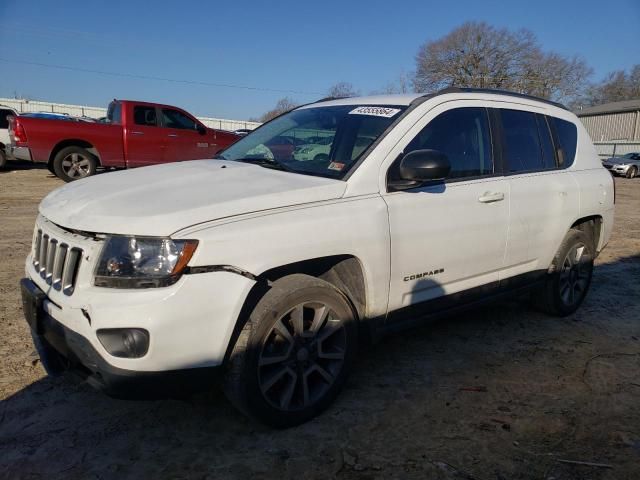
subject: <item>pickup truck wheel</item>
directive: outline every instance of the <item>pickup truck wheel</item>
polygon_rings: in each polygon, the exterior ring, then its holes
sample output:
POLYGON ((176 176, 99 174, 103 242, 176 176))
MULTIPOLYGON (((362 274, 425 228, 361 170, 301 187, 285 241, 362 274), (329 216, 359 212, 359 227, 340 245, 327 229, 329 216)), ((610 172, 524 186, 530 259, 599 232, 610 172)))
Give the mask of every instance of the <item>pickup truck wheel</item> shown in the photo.
POLYGON ((636 177, 637 175, 637 167, 635 166, 631 166, 628 170, 626 174, 626 177, 630 179, 632 179, 636 177))
POLYGON ((91 153, 82 147, 73 146, 64 148, 58 152, 53 161, 53 169, 55 174, 65 182, 69 182, 90 176, 95 174, 97 168, 98 162, 97 158, 91 153))
POLYGON ((3 149, 1 147, 0 149, 0 169, 4 169, 6 167, 7 161, 6 155, 3 149))
POLYGON ((226 395, 237 408, 249 416, 277 428, 284 428, 300 424, 312 418, 329 406, 343 386, 355 358, 357 341, 357 329, 355 313, 345 296, 328 282, 302 274, 295 274, 277 280, 257 304, 240 334, 227 363, 224 387, 226 395))
POLYGON ((582 231, 572 228, 566 235, 552 262, 552 272, 548 274, 544 284, 541 288, 533 293, 533 303, 546 313, 556 316, 566 316, 576 311, 586 296, 592 278, 594 255, 594 248, 592 240, 582 231))

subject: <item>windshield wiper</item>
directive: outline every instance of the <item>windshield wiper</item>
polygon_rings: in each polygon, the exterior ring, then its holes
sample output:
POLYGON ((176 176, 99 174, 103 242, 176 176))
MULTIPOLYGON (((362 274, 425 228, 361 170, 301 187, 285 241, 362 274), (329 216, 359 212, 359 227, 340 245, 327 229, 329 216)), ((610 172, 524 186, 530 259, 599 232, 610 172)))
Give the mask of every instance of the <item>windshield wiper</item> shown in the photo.
POLYGON ((280 162, 275 159, 248 157, 237 159, 231 160, 234 161, 256 164, 267 168, 271 168, 280 170, 285 171, 292 171, 292 170, 280 162))

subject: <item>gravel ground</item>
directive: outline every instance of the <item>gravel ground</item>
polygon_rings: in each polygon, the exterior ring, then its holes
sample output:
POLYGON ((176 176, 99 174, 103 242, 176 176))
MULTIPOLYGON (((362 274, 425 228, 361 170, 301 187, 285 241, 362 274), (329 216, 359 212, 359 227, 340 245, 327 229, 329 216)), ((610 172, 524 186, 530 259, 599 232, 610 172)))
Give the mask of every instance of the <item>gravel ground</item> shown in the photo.
POLYGON ((618 179, 615 234, 598 260, 591 291, 579 312, 565 319, 550 318, 517 301, 498 304, 388 338, 362 354, 344 392, 326 413, 306 425, 278 432, 249 421, 235 411, 217 390, 185 400, 125 401, 112 399, 65 378, 47 379, 35 353, 20 307, 18 283, 23 271, 39 200, 62 183, 43 169, 17 165, 14 171, 0 173, 0 357, 0 478, 82 479, 87 478, 225 478, 280 479, 284 478, 447 479, 640 479, 640 184, 640 180, 618 179), (597 463, 601 466, 569 463, 565 461, 597 463))

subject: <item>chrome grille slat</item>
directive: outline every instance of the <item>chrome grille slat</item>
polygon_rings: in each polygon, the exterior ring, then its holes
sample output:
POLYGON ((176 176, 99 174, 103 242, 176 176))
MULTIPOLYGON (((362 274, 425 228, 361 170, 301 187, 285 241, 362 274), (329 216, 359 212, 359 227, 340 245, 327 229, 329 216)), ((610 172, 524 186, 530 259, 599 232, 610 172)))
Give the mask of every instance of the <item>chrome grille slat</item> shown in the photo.
POLYGON ((38 229, 34 237, 33 254, 33 265, 37 273, 50 285, 57 291, 61 291, 66 295, 72 295, 75 288, 79 269, 82 260, 83 252, 81 248, 69 246, 66 242, 62 242, 40 229, 38 229))

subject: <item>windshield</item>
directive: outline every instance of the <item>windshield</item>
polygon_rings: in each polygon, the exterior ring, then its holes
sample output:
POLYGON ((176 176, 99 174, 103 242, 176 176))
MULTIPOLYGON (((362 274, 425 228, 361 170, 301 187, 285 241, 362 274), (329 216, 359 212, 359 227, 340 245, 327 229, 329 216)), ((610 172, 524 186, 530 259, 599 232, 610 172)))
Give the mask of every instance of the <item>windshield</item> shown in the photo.
POLYGON ((255 163, 267 167, 277 168, 298 173, 342 179, 365 151, 407 107, 399 106, 339 105, 335 106, 304 108, 290 112, 262 126, 237 142, 216 157, 220 159, 255 163))
POLYGON ((634 159, 632 160, 640 159, 640 154, 636 153, 628 153, 624 155, 623 154, 622 158, 629 159, 634 159))

